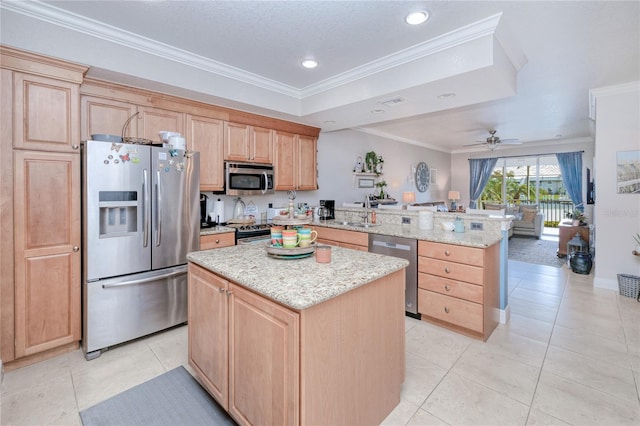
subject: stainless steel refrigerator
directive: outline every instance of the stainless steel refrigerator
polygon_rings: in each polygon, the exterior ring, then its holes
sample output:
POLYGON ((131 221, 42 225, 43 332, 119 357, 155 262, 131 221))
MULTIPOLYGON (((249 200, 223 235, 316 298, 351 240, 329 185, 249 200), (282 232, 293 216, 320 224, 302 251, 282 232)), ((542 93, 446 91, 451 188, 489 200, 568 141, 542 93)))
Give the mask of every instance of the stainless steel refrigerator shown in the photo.
POLYGON ((83 349, 87 360, 100 356, 102 349, 180 324, 187 320, 187 280, 186 253, 199 249, 199 153, 145 145, 125 144, 88 140, 82 145, 83 219, 83 349))

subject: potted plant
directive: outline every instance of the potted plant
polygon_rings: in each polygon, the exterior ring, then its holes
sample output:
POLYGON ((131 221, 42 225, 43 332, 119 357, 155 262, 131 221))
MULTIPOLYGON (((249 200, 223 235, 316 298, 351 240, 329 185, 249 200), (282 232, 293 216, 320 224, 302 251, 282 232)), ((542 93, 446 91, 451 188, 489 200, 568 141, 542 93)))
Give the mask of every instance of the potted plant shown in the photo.
POLYGON ((383 179, 382 181, 375 183, 376 187, 380 188, 380 192, 378 198, 383 199, 385 196, 384 187, 388 185, 386 183, 383 179))
POLYGON ((572 222, 573 226, 578 226, 583 224, 587 217, 586 216, 583 211, 582 211, 578 209, 574 209, 573 211, 567 213, 566 217, 572 219, 572 222))
POLYGON ((378 157, 374 150, 366 153, 365 160, 365 166, 367 171, 371 173, 375 173, 376 172, 376 168, 378 161, 378 157))

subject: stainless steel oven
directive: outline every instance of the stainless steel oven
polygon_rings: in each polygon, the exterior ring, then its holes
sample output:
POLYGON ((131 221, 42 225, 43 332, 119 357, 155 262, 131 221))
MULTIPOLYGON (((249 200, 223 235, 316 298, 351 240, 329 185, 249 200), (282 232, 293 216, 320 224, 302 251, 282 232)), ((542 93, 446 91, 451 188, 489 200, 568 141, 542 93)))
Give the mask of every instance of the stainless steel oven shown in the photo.
POLYGON ((272 165, 264 164, 225 162, 225 176, 226 194, 233 196, 265 195, 274 193, 274 170, 272 165))

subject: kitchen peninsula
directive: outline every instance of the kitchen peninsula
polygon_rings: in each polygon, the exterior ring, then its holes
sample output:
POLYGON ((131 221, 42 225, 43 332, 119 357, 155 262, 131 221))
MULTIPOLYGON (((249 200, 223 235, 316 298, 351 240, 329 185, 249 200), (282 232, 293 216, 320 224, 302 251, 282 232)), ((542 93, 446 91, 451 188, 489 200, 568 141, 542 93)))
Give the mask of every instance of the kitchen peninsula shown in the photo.
POLYGON ((314 257, 291 260, 272 259, 260 244, 233 246, 189 254, 189 363, 209 393, 241 424, 379 424, 400 401, 401 386, 405 376, 404 303, 405 260, 338 247, 332 247, 331 264, 316 263, 314 257))

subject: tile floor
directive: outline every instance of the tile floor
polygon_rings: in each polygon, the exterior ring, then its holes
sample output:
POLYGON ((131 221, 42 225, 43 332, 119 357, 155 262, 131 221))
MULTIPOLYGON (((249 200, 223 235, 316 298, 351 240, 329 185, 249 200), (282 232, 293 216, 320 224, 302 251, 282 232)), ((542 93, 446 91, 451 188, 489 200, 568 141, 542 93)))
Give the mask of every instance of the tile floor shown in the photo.
MULTIPOLYGON (((407 375, 403 388, 401 402, 383 423, 391 425, 640 425, 640 304, 613 291, 592 288, 592 276, 576 275, 566 269, 509 261, 509 278, 510 322, 497 328, 485 344, 410 318, 406 319, 406 347, 407 375)), ((183 326, 110 350, 91 362, 86 362, 79 350, 41 363, 5 373, 1 392, 0 425, 81 424, 78 411, 187 362, 187 328, 183 326)))

